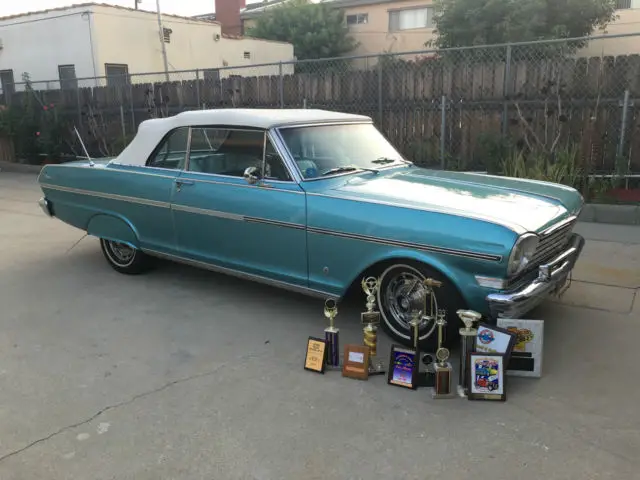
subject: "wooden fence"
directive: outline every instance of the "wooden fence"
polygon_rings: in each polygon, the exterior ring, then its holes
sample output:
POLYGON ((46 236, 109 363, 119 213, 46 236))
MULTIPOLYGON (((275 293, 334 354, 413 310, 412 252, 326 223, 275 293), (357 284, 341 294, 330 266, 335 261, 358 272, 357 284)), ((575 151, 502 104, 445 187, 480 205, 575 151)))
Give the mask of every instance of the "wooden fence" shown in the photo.
MULTIPOLYGON (((442 157, 461 168, 482 168, 487 166, 488 144, 506 138, 515 144, 537 141, 549 147, 557 138, 580 145, 582 156, 596 171, 611 172, 619 152, 634 170, 640 170, 640 118, 634 99, 640 99, 640 55, 627 56, 513 61, 508 67, 504 61, 482 62, 453 61, 443 58, 417 64, 392 62, 371 70, 335 70, 317 64, 315 73, 299 73, 284 76, 234 77, 211 81, 193 80, 162 83, 137 83, 134 75, 130 84, 119 86, 25 92, 17 92, 3 100, 10 105, 19 104, 24 95, 36 95, 44 105, 53 104, 63 117, 84 132, 93 124, 102 127, 109 143, 129 141, 141 121, 156 116, 165 116, 192 109, 231 107, 276 108, 321 108, 369 115, 399 149, 419 163, 439 165, 442 157)), ((94 152, 97 144, 89 141, 94 152)))

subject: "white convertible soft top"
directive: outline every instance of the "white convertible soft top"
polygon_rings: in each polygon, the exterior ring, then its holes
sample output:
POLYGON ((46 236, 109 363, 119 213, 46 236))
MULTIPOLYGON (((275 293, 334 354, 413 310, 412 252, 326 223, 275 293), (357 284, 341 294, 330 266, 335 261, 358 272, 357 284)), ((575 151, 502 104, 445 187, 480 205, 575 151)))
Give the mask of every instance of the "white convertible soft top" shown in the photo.
POLYGON ((153 150, 167 133, 177 127, 194 126, 226 126, 259 128, 266 129, 290 125, 341 122, 372 122, 371 118, 366 116, 314 109, 214 109, 210 110, 199 110, 183 112, 171 117, 147 120, 142 122, 135 137, 127 147, 109 163, 115 163, 133 165, 144 165, 147 159, 153 150))

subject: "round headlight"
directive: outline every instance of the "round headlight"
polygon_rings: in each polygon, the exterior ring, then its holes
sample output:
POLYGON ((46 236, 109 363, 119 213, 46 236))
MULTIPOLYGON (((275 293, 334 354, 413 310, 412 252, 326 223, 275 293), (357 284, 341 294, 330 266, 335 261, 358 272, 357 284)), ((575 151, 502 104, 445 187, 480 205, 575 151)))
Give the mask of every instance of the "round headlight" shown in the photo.
POLYGON ((508 268, 507 272, 509 276, 517 274, 526 269, 538 246, 539 242, 539 237, 534 234, 528 233, 519 237, 514 246, 510 255, 508 263, 508 268))

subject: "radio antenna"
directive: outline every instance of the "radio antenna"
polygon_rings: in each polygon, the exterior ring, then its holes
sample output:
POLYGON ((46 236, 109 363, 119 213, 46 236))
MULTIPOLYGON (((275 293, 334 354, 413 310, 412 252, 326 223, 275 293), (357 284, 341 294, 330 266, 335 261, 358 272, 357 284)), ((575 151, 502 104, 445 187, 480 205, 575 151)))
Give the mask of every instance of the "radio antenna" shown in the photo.
POLYGON ((87 150, 85 145, 75 125, 74 126, 74 130, 77 137, 82 147, 87 159, 89 160, 89 164, 92 168, 95 165, 87 150))

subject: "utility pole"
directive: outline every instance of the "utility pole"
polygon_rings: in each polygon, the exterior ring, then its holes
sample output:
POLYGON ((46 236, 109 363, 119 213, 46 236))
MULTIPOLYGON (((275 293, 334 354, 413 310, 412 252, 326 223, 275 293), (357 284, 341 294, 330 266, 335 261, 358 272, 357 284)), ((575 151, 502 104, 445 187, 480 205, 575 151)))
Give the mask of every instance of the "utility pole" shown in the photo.
POLYGON ((162 54, 163 56, 164 68, 166 80, 168 82, 170 81, 169 74, 168 62, 165 43, 164 40, 164 31, 162 23, 160 5, 160 0, 156 0, 157 12, 157 18, 159 30, 159 38, 161 45, 162 54))

